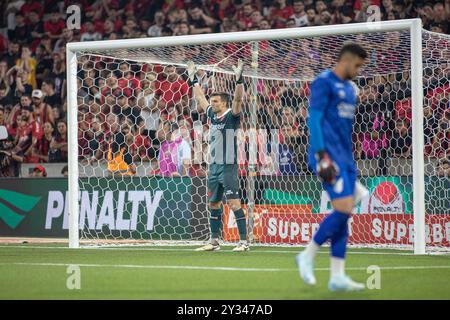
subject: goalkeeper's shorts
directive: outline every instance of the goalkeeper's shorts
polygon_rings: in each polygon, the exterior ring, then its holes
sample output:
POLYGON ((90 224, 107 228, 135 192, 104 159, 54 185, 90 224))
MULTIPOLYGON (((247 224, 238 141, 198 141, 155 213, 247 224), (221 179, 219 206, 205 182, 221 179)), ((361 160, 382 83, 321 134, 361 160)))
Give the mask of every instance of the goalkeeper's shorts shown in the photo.
POLYGON ((222 201, 225 195, 226 200, 233 199, 239 199, 239 189, 238 168, 238 164, 224 164, 226 165, 211 164, 209 169, 208 180, 208 202, 218 202, 222 201))
POLYGON ((342 170, 336 178, 335 183, 332 184, 328 183, 322 183, 324 190, 328 193, 330 200, 333 200, 350 196, 354 196, 355 189, 357 177, 356 169, 346 168, 346 170, 342 170))

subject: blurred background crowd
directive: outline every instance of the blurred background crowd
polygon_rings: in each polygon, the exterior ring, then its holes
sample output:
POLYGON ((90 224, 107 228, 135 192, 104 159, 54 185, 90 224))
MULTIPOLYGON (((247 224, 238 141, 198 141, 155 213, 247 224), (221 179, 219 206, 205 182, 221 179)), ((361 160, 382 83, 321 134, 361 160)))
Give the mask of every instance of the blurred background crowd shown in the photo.
MULTIPOLYGON (((215 0, 156 0, 77 0, 14 0, 0 2, 0 124, 7 127, 9 138, 0 143, 0 177, 17 176, 20 163, 67 163, 67 107, 65 46, 68 42, 186 35, 365 22, 368 18, 367 10, 370 5, 379 6, 382 21, 420 17, 425 29, 440 34, 449 34, 450 1, 372 0, 289 1, 215 0), (66 8, 74 3, 81 7, 81 29, 71 29, 66 26, 66 8)), ((194 156, 191 143, 183 144, 177 151, 182 170, 171 164, 167 157, 180 142, 199 139, 197 128, 201 128, 203 147, 206 148, 208 125, 204 115, 197 113, 191 91, 186 82, 185 70, 177 66, 139 63, 115 59, 96 58, 84 55, 79 58, 78 84, 79 160, 93 165, 107 159, 110 145, 124 146, 128 164, 150 163, 152 167, 148 174, 175 175, 205 175, 205 165, 188 165, 194 156)), ((354 141, 356 159, 378 159, 378 174, 385 175, 388 171, 388 158, 411 158, 411 85, 409 72, 395 72, 359 79, 360 99, 356 114, 354 141)), ((306 125, 309 83, 261 79, 258 84, 257 110, 258 128, 279 136, 278 166, 260 167, 260 174, 299 174, 308 172, 305 159, 308 136, 306 125)), ((450 66, 448 60, 437 68, 424 67, 424 127, 426 156, 440 159, 437 173, 448 175, 450 171, 450 66)), ((220 81, 226 88, 229 79, 200 70, 200 82, 207 93, 220 88, 220 81)), ((450 52, 449 39, 442 37, 439 47, 440 52, 450 52)), ((249 112, 245 111, 242 121, 243 129, 250 127, 249 112)), ((38 164, 32 174, 45 175, 45 169, 38 164)), ((321 41, 316 44, 318 51, 310 50, 311 55, 320 55, 321 41)), ((242 165, 241 174, 246 174, 246 165, 242 165)))

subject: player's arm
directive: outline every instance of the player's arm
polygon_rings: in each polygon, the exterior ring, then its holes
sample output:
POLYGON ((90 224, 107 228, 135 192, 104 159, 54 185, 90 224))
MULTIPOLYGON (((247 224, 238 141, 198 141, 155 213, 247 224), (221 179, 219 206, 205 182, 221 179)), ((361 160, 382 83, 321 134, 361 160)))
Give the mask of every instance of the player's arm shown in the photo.
POLYGON ((236 85, 234 96, 232 104, 232 114, 234 115, 239 115, 242 109, 244 91, 243 78, 242 76, 243 72, 243 63, 241 59, 240 60, 239 58, 237 67, 234 66, 232 67, 235 75, 236 85))
POLYGON ((196 100, 197 104, 197 108, 199 112, 201 112, 206 111, 209 105, 209 104, 202 89, 198 83, 198 80, 196 75, 197 69, 193 61, 189 61, 187 64, 188 80, 188 85, 192 88, 194 96, 195 101, 196 100))
POLYGON ((317 170, 319 178, 324 182, 331 183, 334 181, 337 174, 337 168, 325 150, 325 146, 322 121, 323 122, 324 113, 330 101, 330 89, 328 84, 324 78, 318 78, 312 83, 311 88, 310 104, 308 120, 308 125, 310 133, 310 145, 317 161, 317 170))

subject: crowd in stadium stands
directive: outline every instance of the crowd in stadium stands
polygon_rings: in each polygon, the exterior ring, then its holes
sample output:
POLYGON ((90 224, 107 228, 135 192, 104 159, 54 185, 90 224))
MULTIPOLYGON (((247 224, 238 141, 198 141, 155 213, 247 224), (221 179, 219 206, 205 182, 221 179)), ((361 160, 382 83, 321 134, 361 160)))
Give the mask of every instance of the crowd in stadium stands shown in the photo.
MULTIPOLYGON (((37 163, 32 175, 46 176, 45 169, 38 163, 67 162, 68 153, 65 45, 69 42, 146 37, 156 37, 338 24, 368 21, 367 9, 370 4, 379 6, 382 20, 421 17, 425 29, 438 33, 449 34, 450 1, 372 0, 287 1, 215 0, 165 0, 77 0, 12 0, 1 1, 0 34, 0 124, 7 127, 9 138, 0 142, 0 177, 17 176, 19 163, 37 163), (66 28, 66 8, 74 3, 81 7, 81 30, 66 28)), ((205 166, 190 166, 188 160, 195 156, 189 141, 199 138, 192 128, 199 125, 205 134, 201 141, 205 148, 208 127, 205 117, 196 113, 191 91, 187 84, 184 70, 178 67, 136 63, 100 58, 81 56, 79 63, 78 86, 79 153, 81 161, 92 163, 106 159, 111 142, 128 146, 126 151, 135 163, 142 161, 154 164, 155 171, 149 172, 168 176, 177 175, 177 167, 167 159, 167 154, 177 152, 183 168, 183 174, 205 175, 205 166)), ((394 157, 410 158, 412 139, 410 128, 411 116, 411 84, 408 72, 362 79, 359 84, 361 92, 356 114, 355 137, 355 156, 359 159, 378 159, 380 174, 387 174, 387 160, 394 157)), ((309 91, 308 83, 272 83, 268 80, 261 80, 257 104, 258 128, 277 129, 280 138, 278 174, 297 174, 308 171, 305 158, 308 139, 306 124, 309 91)), ((439 68, 424 68, 425 93, 424 118, 426 156, 440 158, 438 173, 449 174, 450 142, 450 68, 448 64, 439 68)), ((208 93, 211 81, 219 82, 227 79, 212 79, 207 72, 199 71, 200 82, 208 93)), ((271 170, 262 166, 258 172, 273 174, 271 170)), ((247 115, 242 122, 243 128, 250 127, 247 115)), ((450 50, 450 43, 444 42, 441 50, 450 50)))

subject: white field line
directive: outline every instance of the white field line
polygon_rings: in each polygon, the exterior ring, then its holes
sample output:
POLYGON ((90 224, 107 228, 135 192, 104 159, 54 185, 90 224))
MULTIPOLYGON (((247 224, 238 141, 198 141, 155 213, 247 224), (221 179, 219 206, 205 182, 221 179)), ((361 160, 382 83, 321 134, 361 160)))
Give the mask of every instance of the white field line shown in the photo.
MULTIPOLYGON (((255 272, 288 272, 297 271, 297 268, 252 268, 232 267, 210 266, 164 265, 142 265, 120 264, 88 264, 66 263, 46 263, 24 262, 16 262, 12 263, 0 263, 0 265, 31 266, 54 267, 67 267, 73 265, 90 268, 118 268, 141 269, 155 269, 196 270, 219 271, 232 271, 255 272)), ((440 266, 392 266, 380 267, 380 270, 417 270, 440 269, 450 269, 450 265, 444 265, 440 266)), ((366 271, 368 267, 351 267, 345 269, 352 271, 366 271)), ((330 271, 330 268, 315 268, 316 271, 330 271)))
MULTIPOLYGON (((195 248, 166 248, 134 247, 113 247, 91 246, 82 247, 78 249, 71 249, 67 247, 47 246, 39 246, 17 245, 0 245, 0 248, 20 248, 24 249, 28 248, 35 249, 54 249, 77 250, 83 250, 87 249, 89 250, 93 250, 136 251, 162 251, 195 252, 195 248)), ((376 252, 354 251, 350 248, 347 254, 370 255, 400 255, 411 256, 415 253, 407 252, 385 252, 387 251, 376 252)), ((299 252, 305 248, 297 248, 299 249, 287 250, 260 250, 256 249, 248 251, 244 254, 255 253, 269 253, 290 254, 294 254, 299 252)), ((329 254, 328 248, 326 247, 327 250, 317 252, 320 254, 329 254)), ((227 250, 222 249, 218 252, 229 252, 235 254, 231 249, 227 250)), ((371 250, 390 250, 388 249, 375 249, 375 248, 371 250)), ((255 248, 261 248, 260 246, 255 248)))

